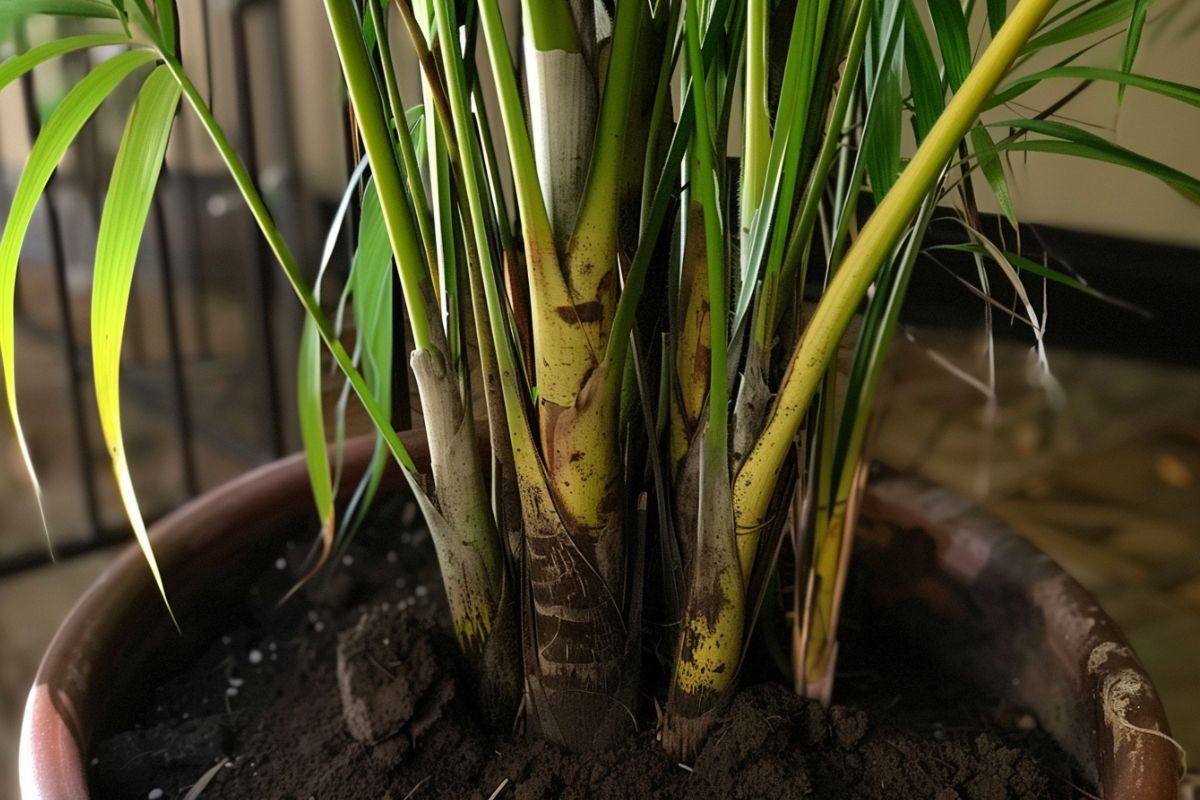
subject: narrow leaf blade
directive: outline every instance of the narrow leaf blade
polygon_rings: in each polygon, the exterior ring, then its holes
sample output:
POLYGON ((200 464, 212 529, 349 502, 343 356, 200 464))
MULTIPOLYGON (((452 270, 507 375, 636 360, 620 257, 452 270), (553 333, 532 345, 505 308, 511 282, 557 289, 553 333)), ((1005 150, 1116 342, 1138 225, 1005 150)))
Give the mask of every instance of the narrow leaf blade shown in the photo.
POLYGON ((78 17, 118 19, 118 13, 113 4, 104 0, 6 0, 0 6, 0 22, 40 14, 78 17))
POLYGON ((1015 99, 1045 79, 1075 79, 1083 81, 1101 81, 1112 82, 1149 91, 1200 108, 1200 88, 1184 84, 1159 79, 1136 73, 1096 67, 1080 66, 1059 66, 1036 72, 1020 78, 997 92, 986 106, 992 108, 1015 99))
POLYGON ((112 90, 134 70, 150 62, 154 55, 144 50, 119 55, 100 65, 82 79, 62 100, 47 120, 40 135, 32 147, 8 211, 3 235, 0 239, 0 358, 2 362, 7 404, 25 467, 34 488, 44 528, 46 524, 42 495, 19 416, 15 384, 15 331, 14 308, 16 280, 20 254, 37 202, 55 169, 82 127, 112 90))
POLYGON ((1022 54, 1030 54, 1050 46, 1082 38, 1123 22, 1131 17, 1136 0, 1113 0, 1095 5, 1056 24, 1051 24, 1049 29, 1030 40, 1022 49, 1022 54))
MULTIPOLYGON (((1122 64, 1122 72, 1128 73, 1132 71, 1146 21, 1149 4, 1149 0, 1136 0, 1124 46, 1122 64)), ((1117 92, 1119 100, 1123 100, 1127 84, 1121 83, 1117 92)))
POLYGON ((159 26, 169 55, 177 56, 175 45, 178 32, 178 21, 176 17, 174 0, 155 0, 155 5, 159 26))
POLYGON ((928 0, 928 5, 949 83, 952 89, 956 91, 962 84, 970 70, 972 61, 969 33, 963 10, 958 0, 928 0))
POLYGON ((56 39, 29 49, 25 52, 11 57, 0 64, 0 90, 32 69, 52 59, 78 50, 101 46, 127 44, 130 40, 122 33, 95 33, 56 39))
POLYGON ((987 13, 990 33, 994 36, 1003 24, 1007 16, 1007 7, 1006 0, 987 0, 987 13))
POLYGON ((1001 210, 1012 225, 1017 227, 1017 220, 1002 162, 999 158, 995 144, 987 128, 977 124, 970 132, 971 142, 980 167, 994 195, 1001 210))
POLYGON ((316 325, 312 318, 306 316, 300 340, 297 374, 297 405, 301 436, 314 500, 321 523, 322 539, 322 554, 317 563, 318 567, 323 563, 332 549, 334 528, 333 484, 328 453, 324 417, 320 366, 321 343, 316 325))
POLYGON ((102 431, 109 452, 121 499, 138 543, 148 563, 160 593, 166 600, 165 587, 153 554, 132 481, 123 440, 119 399, 120 353, 133 273, 145 224, 161 169, 182 90, 165 66, 157 68, 145 82, 131 112, 116 159, 101 218, 97 240, 91 311, 94 383, 102 431))
MULTIPOLYGON (((364 194, 359 227, 359 242, 349 278, 353 309, 362 353, 364 377, 385 413, 391 410, 392 398, 392 376, 394 356, 392 259, 377 195, 370 182, 364 194)), ((378 489, 387 460, 387 450, 378 445, 358 490, 355 494, 353 515, 343 525, 350 532, 360 524, 378 489)))
POLYGON ((910 90, 914 106, 913 117, 917 141, 923 140, 940 116, 945 106, 945 94, 935 57, 913 0, 907 0, 905 7, 904 42, 910 90))
POLYGON ((1005 149, 1016 152, 1041 152, 1072 156, 1110 163, 1129 168, 1160 180, 1192 202, 1200 204, 1200 180, 1154 160, 1107 142, 1102 145, 1056 140, 1043 139, 1039 140, 1020 141, 1007 145, 1005 149))

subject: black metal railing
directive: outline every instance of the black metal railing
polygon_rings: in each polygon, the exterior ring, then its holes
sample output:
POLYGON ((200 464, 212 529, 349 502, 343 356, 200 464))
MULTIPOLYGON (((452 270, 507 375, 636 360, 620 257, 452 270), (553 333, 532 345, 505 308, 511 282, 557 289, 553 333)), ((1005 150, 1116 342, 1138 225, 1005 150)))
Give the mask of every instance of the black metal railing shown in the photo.
MULTIPOLYGON (((176 485, 147 500, 146 516, 153 518, 235 473, 296 448, 291 397, 298 307, 277 278, 274 259, 229 180, 196 170, 187 137, 178 137, 154 201, 131 296, 122 385, 126 430, 152 425, 167 432, 130 457, 135 483, 139 474, 169 474, 176 485), (205 469, 214 460, 221 468, 205 469)), ((104 151, 106 118, 89 123, 80 139, 73 168, 61 168, 43 197, 18 280, 17 339, 40 343, 66 377, 55 401, 62 407, 22 407, 26 429, 36 428, 39 415, 68 420, 41 438, 55 444, 34 455, 41 470, 49 460, 64 479, 46 491, 58 557, 80 553, 127 538, 128 531, 114 502, 90 384, 90 351, 80 325, 86 318, 79 305, 89 294, 78 290, 68 243, 95 229, 103 196, 100 166, 110 164, 113 153, 104 151), (66 531, 53 524, 56 515, 82 521, 66 531), (76 503, 78 514, 54 513, 76 503), (50 303, 57 319, 47 320, 50 303)), ((270 158, 284 175, 269 195, 273 212, 302 257, 315 264, 315 249, 309 231, 323 204, 303 191, 290 130, 291 109, 287 91, 255 92, 254 69, 268 68, 268 80, 281 82, 289 69, 279 0, 241 0, 210 8, 209 0, 200 0, 202 66, 209 103, 223 94, 223 120, 251 174, 260 178, 264 166, 257 140, 259 119, 282 119, 283 141, 272 140, 270 158), (213 68, 217 43, 232 65, 230 79, 217 86, 213 68)), ((33 507, 33 497, 25 481, 5 481, 0 490, 0 564, 0 575, 44 563, 51 557, 41 534, 17 519, 5 524, 4 508, 33 507)), ((40 131, 38 75, 26 75, 18 86, 30 142, 40 131)), ((79 75, 92 64, 78 60, 73 67, 79 75)), ((0 144, 11 160, 16 149, 0 144)), ((401 399, 401 417, 407 422, 407 407, 401 399)), ((354 246, 348 239, 343 261, 354 246)))

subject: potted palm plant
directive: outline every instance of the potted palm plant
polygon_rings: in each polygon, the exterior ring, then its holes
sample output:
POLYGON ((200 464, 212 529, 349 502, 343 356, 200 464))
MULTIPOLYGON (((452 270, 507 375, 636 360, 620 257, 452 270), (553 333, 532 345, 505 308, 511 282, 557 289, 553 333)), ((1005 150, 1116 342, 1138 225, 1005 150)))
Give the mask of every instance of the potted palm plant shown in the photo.
MULTIPOLYGON (((240 556, 282 527, 309 484, 322 527, 316 567, 337 553, 373 498, 398 481, 420 507, 439 565, 446 612, 479 715, 576 754, 622 749, 647 728, 674 764, 695 765, 767 638, 787 653, 796 692, 828 705, 838 660, 838 628, 853 533, 868 519, 893 525, 863 546, 873 594, 905 597, 905 617, 958 630, 966 607, 979 643, 958 661, 997 657, 972 673, 1002 696, 1025 704, 1104 796, 1169 797, 1179 766, 1156 697, 1121 636, 1071 581, 1024 547, 935 491, 892 477, 868 487, 865 443, 876 386, 926 230, 939 213, 961 220, 961 249, 1008 278, 1041 347, 1039 324, 1021 279, 1074 280, 986 238, 975 198, 988 191, 1014 223, 1004 159, 1014 153, 1048 152, 1125 164, 1196 198, 1200 182, 1057 118, 1058 103, 1035 115, 1001 112, 1042 82, 1113 83, 1200 105, 1200 91, 1132 71, 1149 4, 1140 0, 989 0, 986 5, 955 0, 683 0, 522 3, 519 49, 513 48, 497 0, 325 0, 363 161, 345 194, 362 202, 359 245, 336 319, 322 309, 319 271, 301 265, 220 124, 182 65, 174 0, 8 0, 0 15, 65 14, 96 20, 96 32, 41 43, 0 64, 0 88, 39 64, 84 47, 121 46, 73 87, 44 125, 17 188, 0 243, 0 344, 8 403, 31 477, 14 390, 13 289, 22 241, 39 194, 83 123, 119 84, 141 83, 113 169, 98 236, 91 317, 95 388, 104 436, 142 559, 125 558, 73 614, 51 649, 27 708, 21 779, 30 797, 85 797, 95 727, 150 655, 175 647, 161 625, 170 609, 185 639, 212 634, 211 588, 255 560, 240 556), (135 257, 173 123, 182 104, 200 119, 305 310, 296 390, 305 455, 196 502, 149 534, 144 527, 122 445, 118 384, 121 337, 135 257), (376 441, 330 452, 320 395, 327 357, 370 416, 376 441), (419 391, 423 431, 400 434, 389 417, 391 374, 406 354, 419 391), (421 97, 402 97, 387 31, 401 25, 422 69, 421 97), (1125 29, 1123 62, 1110 68, 1078 65, 1094 38, 1125 29), (411 352, 393 352, 392 324, 406 324, 411 352), (339 498, 350 475, 362 475, 347 510, 339 498), (399 281, 404 310, 392 307, 391 281, 399 281), (911 130, 916 150, 904 157, 903 131, 911 130), (648 608, 669 624, 649 625, 648 608)), ((221 786, 220 764, 192 787, 221 786)))

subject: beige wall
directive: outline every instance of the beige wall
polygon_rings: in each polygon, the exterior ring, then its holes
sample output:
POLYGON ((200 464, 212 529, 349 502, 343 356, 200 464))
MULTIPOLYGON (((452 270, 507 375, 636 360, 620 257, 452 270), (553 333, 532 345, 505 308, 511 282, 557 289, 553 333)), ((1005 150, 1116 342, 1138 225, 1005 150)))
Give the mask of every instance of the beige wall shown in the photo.
MULTIPOLYGON (((1200 208, 1159 182, 1113 165, 1041 153, 1013 156, 1013 192, 1017 214, 1021 219, 1095 232, 1200 247, 1200 208)), ((1097 132, 1120 145, 1200 177, 1200 109, 1136 89, 1129 89, 1119 110, 1116 89, 1110 84, 1094 85, 1062 112, 1064 116, 1099 126, 1097 132)), ((1134 69, 1158 78, 1200 86, 1200 3, 1163 23, 1149 25, 1134 69)), ((1029 92, 1029 102, 1037 108, 1051 104, 1076 84, 1071 81, 1056 81, 1029 92)), ((1122 43, 1115 40, 1092 51, 1082 63, 1098 66, 1119 66, 1122 43)))

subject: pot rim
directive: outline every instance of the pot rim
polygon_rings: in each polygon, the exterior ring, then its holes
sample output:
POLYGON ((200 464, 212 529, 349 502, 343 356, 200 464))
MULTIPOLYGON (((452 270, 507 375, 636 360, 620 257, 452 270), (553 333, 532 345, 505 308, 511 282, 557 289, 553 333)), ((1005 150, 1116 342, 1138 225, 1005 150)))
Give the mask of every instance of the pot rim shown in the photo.
MULTIPOLYGON (((1132 679, 1146 689, 1136 707, 1125 707, 1126 714, 1100 712, 1088 739, 1099 763, 1096 772, 1105 797, 1174 797, 1160 789, 1142 795, 1148 775, 1153 786, 1175 786, 1180 767, 1179 752, 1157 732, 1170 730, 1153 685, 1117 627, 1080 585, 1018 534, 950 492, 908 476, 888 476, 869 487, 863 513, 927 531, 938 545, 940 568, 951 575, 980 550, 1008 549, 1013 580, 1019 580, 1023 568, 1036 561, 1041 575, 1051 574, 1073 606, 1065 610, 1050 599, 1045 613, 1069 616, 1087 613, 1092 621, 1092 640, 1070 644, 1074 655, 1081 645, 1094 654, 1100 646, 1108 658, 1074 663, 1083 675, 1081 686, 1097 703, 1117 680, 1132 679), (1129 726, 1156 731, 1144 735, 1129 726)), ((140 551, 132 541, 80 597, 57 631, 43 657, 26 702, 19 743, 19 778, 24 800, 88 800, 86 749, 92 726, 104 704, 93 700, 96 685, 112 674, 129 648, 137 646, 139 625, 170 626, 140 551)), ((232 553, 296 515, 296 498, 310 495, 304 454, 295 454, 255 469, 187 503, 151 527, 150 536, 171 598, 185 598, 189 564, 216 561, 212 550, 223 547, 232 553)), ((346 442, 342 492, 347 496, 374 453, 374 438, 369 435, 346 442)), ((429 462, 423 431, 408 431, 400 436, 419 468, 429 462)), ((392 465, 384 481, 391 486, 403 486, 400 470, 392 465)))
MULTIPOLYGON (((1153 682, 1117 623, 1101 608, 1096 598, 1052 559, 1002 521, 952 491, 911 475, 886 474, 871 483, 863 508, 864 519, 885 520, 897 531, 920 529, 934 545, 926 563, 907 564, 909 575, 893 560, 884 563, 894 580, 874 593, 891 593, 890 601, 911 599, 946 612, 946 627, 953 627, 957 614, 985 632, 993 646, 967 655, 968 671, 982 687, 1012 703, 1036 710, 1039 723, 1074 757, 1105 798, 1176 800, 1182 772, 1182 749, 1171 736, 1168 720, 1153 682), (1018 646, 1034 637, 1040 649, 1018 646)), ((940 633, 922 631, 936 641, 940 633)))

